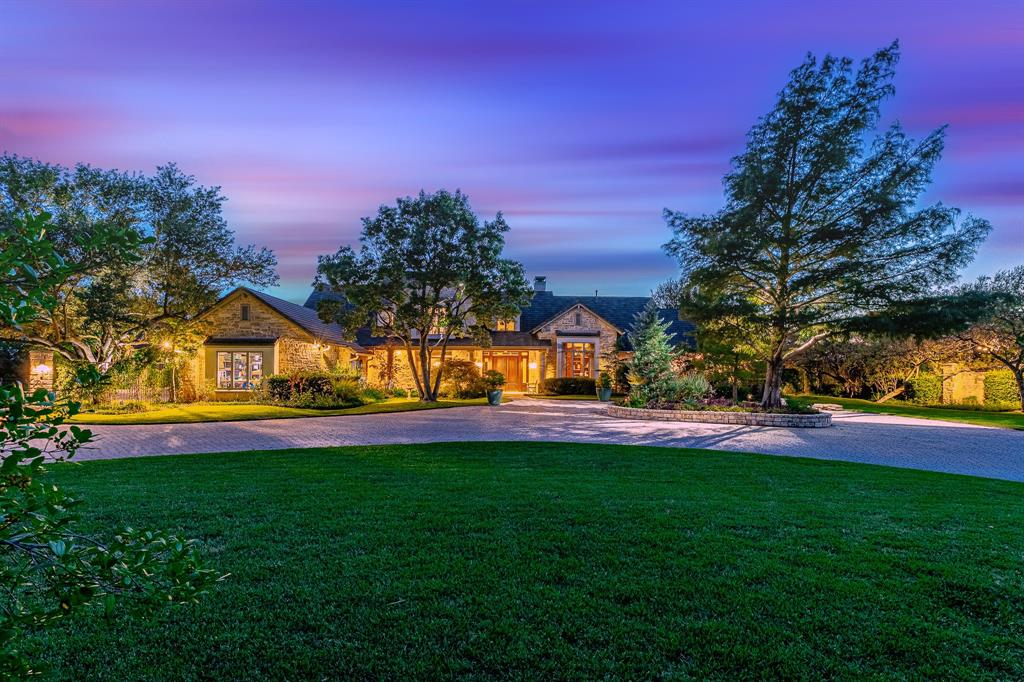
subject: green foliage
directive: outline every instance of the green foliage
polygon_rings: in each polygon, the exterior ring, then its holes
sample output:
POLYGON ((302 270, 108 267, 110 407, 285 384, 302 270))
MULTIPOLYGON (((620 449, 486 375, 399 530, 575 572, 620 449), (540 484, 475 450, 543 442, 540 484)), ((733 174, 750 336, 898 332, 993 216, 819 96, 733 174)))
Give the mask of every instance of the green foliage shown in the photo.
POLYGON ((943 382, 941 376, 931 373, 922 373, 917 376, 908 380, 906 394, 907 399, 916 403, 925 404, 937 404, 941 403, 943 392, 943 382))
POLYGON ((287 407, 329 409, 357 406, 364 403, 365 389, 356 381, 347 376, 325 371, 305 371, 288 374, 271 375, 265 378, 260 388, 254 393, 253 398, 256 402, 266 402, 287 407))
POLYGON ((222 215, 223 198, 219 188, 202 187, 172 164, 160 167, 152 177, 97 169, 81 164, 72 169, 6 153, 0 156, 0 227, 17 222, 22 216, 46 211, 51 217, 46 237, 74 270, 57 285, 40 278, 48 304, 35 307, 38 320, 24 329, 26 336, 71 360, 96 364, 104 371, 128 352, 139 339, 160 332, 172 321, 189 319, 216 301, 222 291, 241 282, 263 287, 276 283, 275 258, 269 250, 238 246, 222 215), (59 310, 59 318, 51 315, 50 310, 59 310))
POLYGON ((631 402, 642 404, 662 403, 672 400, 677 389, 677 376, 672 364, 679 354, 672 343, 673 337, 667 331, 669 324, 660 319, 657 308, 652 300, 642 311, 637 314, 629 334, 629 338, 634 350, 633 356, 629 363, 629 378, 631 402))
POLYGON ((319 258, 317 285, 344 293, 348 306, 336 301, 322 301, 320 311, 321 318, 338 321, 350 334, 370 320, 375 333, 398 340, 409 352, 408 358, 420 397, 427 401, 436 400, 444 370, 432 369, 430 358, 439 351, 443 358, 451 337, 469 337, 488 345, 490 337, 486 324, 489 320, 513 318, 528 302, 532 291, 520 263, 502 257, 505 233, 510 229, 499 212, 493 221, 481 222, 471 209, 467 195, 443 191, 398 199, 395 206, 381 206, 374 218, 364 218, 359 251, 345 245, 335 254, 319 258))
POLYGON ((494 370, 487 370, 482 375, 481 380, 484 386, 490 391, 502 389, 506 382, 506 378, 501 372, 494 370))
POLYGON ((544 394, 559 395, 590 395, 595 393, 596 389, 596 384, 594 378, 584 377, 560 377, 556 378, 546 378, 541 382, 540 393, 544 394))
POLYGON ((711 396, 713 390, 711 384, 702 372, 688 372, 671 380, 669 391, 665 394, 666 399, 673 402, 694 403, 711 396))
POLYGON ((986 372, 984 378, 984 393, 986 405, 1019 405, 1021 396, 1015 378, 1010 370, 997 370, 986 372))
MULTIPOLYGON (((0 584, 6 593, 0 615, 0 678, 22 678, 40 673, 40 668, 27 656, 24 641, 27 632, 50 625, 67 614, 91 605, 111 615, 120 597, 132 595, 137 603, 152 606, 193 601, 218 579, 214 571, 204 567, 194 542, 166 533, 128 528, 114 533, 106 540, 78 533, 80 501, 45 479, 44 462, 68 460, 94 439, 90 430, 64 422, 79 412, 80 404, 41 389, 27 396, 19 384, 0 385, 0 547, 0 584)), ((50 292, 75 274, 79 265, 72 263, 54 248, 60 242, 46 238, 48 215, 12 220, 0 233, 0 323, 14 331, 44 316, 57 304, 50 292)), ((82 235, 73 242, 77 248, 96 248, 92 241, 107 234, 106 248, 112 251, 137 249, 140 243, 136 235, 104 227, 82 235)), ((93 365, 78 368, 74 382, 86 392, 103 378, 93 365)), ((131 262, 133 253, 123 253, 119 259, 131 262)))
POLYGON ((1024 264, 1005 271, 998 272, 995 276, 981 278, 976 283, 966 286, 961 290, 983 298, 978 308, 980 312, 979 319, 970 330, 959 336, 970 344, 978 354, 996 361, 1007 368, 1014 376, 1017 387, 1017 402, 1024 411, 1024 264))
POLYGON ((463 399, 482 397, 486 394, 487 388, 483 383, 480 370, 475 363, 467 360, 447 360, 443 369, 443 375, 441 395, 463 399))
POLYGON ((885 316, 892 307, 930 295, 934 288, 952 282, 990 230, 988 221, 960 216, 958 209, 939 203, 921 208, 919 203, 943 150, 943 127, 917 142, 908 138, 898 124, 871 139, 880 119, 880 105, 892 95, 899 46, 893 44, 863 61, 855 71, 852 60, 826 56, 820 63, 811 56, 792 72, 774 107, 749 130, 746 149, 732 161, 733 169, 725 178, 726 206, 715 214, 692 216, 666 210, 665 217, 674 234, 665 249, 679 261, 683 275, 681 306, 683 315, 701 325, 721 318, 737 318, 752 330, 749 338, 766 367, 763 405, 780 406, 782 371, 788 361, 830 334, 847 331, 868 318, 885 316))
POLYGON ((611 389, 613 386, 613 380, 611 374, 605 371, 601 371, 599 374, 596 385, 598 389, 611 389))

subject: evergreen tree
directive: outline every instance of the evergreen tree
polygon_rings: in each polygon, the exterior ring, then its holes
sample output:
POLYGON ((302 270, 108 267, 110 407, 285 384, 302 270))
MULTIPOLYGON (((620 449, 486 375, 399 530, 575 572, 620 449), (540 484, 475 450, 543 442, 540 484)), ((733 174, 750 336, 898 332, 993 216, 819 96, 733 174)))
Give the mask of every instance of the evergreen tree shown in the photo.
POLYGON ((960 216, 958 209, 941 204, 918 206, 943 149, 944 127, 915 142, 906 136, 897 123, 871 141, 880 116, 880 104, 894 93, 892 83, 900 51, 895 43, 865 60, 856 71, 850 59, 827 56, 819 63, 811 56, 794 71, 772 110, 749 131, 745 152, 733 159, 733 170, 724 179, 726 206, 717 213, 698 217, 665 211, 674 236, 665 249, 679 260, 684 279, 680 297, 683 315, 699 324, 730 316, 754 330, 750 336, 766 366, 763 406, 780 407, 782 372, 786 363, 828 336, 846 331, 866 317, 885 315, 893 306, 920 298, 955 279, 959 268, 970 261, 991 227, 983 220, 960 216))
POLYGON ((634 350, 634 354, 629 364, 630 402, 636 406, 667 399, 671 393, 675 376, 673 363, 678 353, 672 342, 674 334, 668 334, 669 323, 661 320, 656 306, 652 300, 643 310, 636 314, 633 325, 628 335, 634 350))

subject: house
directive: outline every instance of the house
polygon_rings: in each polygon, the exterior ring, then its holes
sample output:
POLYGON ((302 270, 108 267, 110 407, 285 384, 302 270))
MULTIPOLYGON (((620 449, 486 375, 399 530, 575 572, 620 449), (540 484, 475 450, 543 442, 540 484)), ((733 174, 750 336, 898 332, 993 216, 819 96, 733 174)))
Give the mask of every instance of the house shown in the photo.
MULTIPOLYGON (((317 313, 318 304, 326 298, 339 298, 337 293, 314 291, 302 306, 251 289, 239 288, 227 295, 200 317, 209 334, 196 365, 196 380, 211 388, 216 398, 229 399, 251 389, 264 375, 307 370, 345 367, 357 372, 370 383, 413 389, 414 383, 404 348, 395 341, 373 335, 369 326, 355 331, 354 340, 346 338, 338 324, 322 322, 317 313)), ((545 277, 536 277, 531 302, 516 318, 497 322, 489 347, 482 347, 470 338, 450 340, 447 358, 473 362, 483 370, 497 370, 505 376, 507 392, 536 392, 542 379, 553 377, 596 377, 609 353, 628 354, 630 349, 625 335, 637 314, 650 300, 646 297, 591 296, 558 296, 547 290, 545 277)), ((693 324, 679 319, 674 308, 660 311, 678 342, 693 343, 693 324)))

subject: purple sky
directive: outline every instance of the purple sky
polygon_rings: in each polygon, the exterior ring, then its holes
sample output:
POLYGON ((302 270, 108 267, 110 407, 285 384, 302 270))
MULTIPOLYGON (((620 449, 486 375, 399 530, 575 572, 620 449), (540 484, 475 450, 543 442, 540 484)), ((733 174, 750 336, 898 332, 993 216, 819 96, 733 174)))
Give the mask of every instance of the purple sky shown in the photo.
POLYGON ((643 294, 676 271, 659 247, 669 236, 660 214, 664 206, 699 214, 721 205, 721 177, 754 122, 807 51, 863 57, 899 37, 903 51, 895 97, 883 112, 917 136, 948 122, 947 150, 927 199, 949 202, 993 222, 994 231, 967 276, 1024 263, 1024 2, 827 3, 806 1, 775 4, 712 2, 573 3, 535 2, 172 3, 26 2, 8 0, 0 6, 0 149, 55 162, 147 171, 171 159, 205 184, 220 184, 228 197, 227 216, 240 242, 271 246, 279 257, 284 297, 302 300, 310 285, 317 255, 356 241, 360 217, 419 189, 462 188, 483 217, 502 209, 511 227, 507 250, 559 293, 643 294))

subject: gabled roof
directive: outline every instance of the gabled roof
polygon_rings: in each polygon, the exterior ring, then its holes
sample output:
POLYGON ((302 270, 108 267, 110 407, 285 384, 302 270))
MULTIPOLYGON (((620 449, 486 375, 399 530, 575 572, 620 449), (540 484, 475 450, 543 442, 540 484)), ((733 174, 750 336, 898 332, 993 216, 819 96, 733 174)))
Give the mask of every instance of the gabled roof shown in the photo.
MULTIPOLYGON (((632 327, 635 317, 650 301, 650 297, 592 296, 579 297, 573 296, 557 296, 549 291, 534 292, 530 306, 522 310, 520 321, 521 328, 531 330, 539 328, 578 305, 583 306, 622 331, 628 332, 632 327)), ((694 325, 688 321, 680 320, 677 310, 669 308, 659 309, 659 315, 662 320, 669 323, 668 334, 674 334, 673 342, 693 345, 694 325)), ((624 334, 621 341, 625 349, 629 349, 628 338, 624 334)))
POLYGON ((345 339, 342 329, 337 323, 325 323, 319 317, 317 311, 270 295, 247 287, 239 287, 222 298, 222 302, 237 293, 243 291, 256 298, 289 320, 303 329, 316 339, 347 347, 357 352, 364 353, 368 352, 358 344, 345 339))

